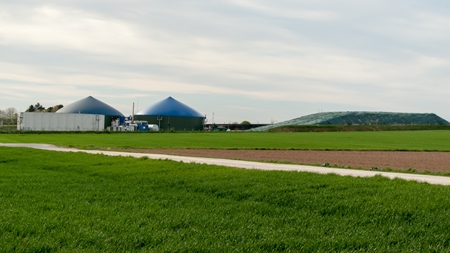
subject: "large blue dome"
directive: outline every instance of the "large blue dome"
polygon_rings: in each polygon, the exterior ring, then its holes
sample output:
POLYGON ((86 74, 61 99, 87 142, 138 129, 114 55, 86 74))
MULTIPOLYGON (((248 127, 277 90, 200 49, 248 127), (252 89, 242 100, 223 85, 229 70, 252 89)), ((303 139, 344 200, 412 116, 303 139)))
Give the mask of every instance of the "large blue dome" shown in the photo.
POLYGON ((96 99, 91 96, 85 98, 72 103, 60 109, 55 113, 69 113, 92 114, 97 114, 111 116, 124 116, 123 114, 114 108, 96 99))
POLYGON ((169 97, 151 106, 145 108, 136 113, 135 115, 152 116, 169 116, 188 117, 205 118, 202 114, 190 107, 178 101, 171 97, 169 97))

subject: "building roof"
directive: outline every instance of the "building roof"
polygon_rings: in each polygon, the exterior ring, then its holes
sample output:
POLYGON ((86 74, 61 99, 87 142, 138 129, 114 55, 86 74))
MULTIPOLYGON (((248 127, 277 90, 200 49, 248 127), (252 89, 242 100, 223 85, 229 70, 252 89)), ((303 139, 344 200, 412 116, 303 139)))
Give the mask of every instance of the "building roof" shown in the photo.
POLYGON ((122 113, 107 104, 100 101, 96 99, 91 96, 85 98, 72 103, 60 109, 55 113, 69 113, 92 114, 97 114, 111 116, 124 116, 122 113))
POLYGON ((317 113, 266 126, 252 129, 252 131, 265 131, 274 128, 283 126, 306 125, 449 125, 449 122, 433 113, 407 113, 383 112, 347 111, 349 112, 333 112, 317 113))
POLYGON ((156 103, 137 112, 135 115, 152 116, 171 116, 186 117, 205 118, 202 114, 190 107, 182 103, 171 97, 165 99, 156 103))

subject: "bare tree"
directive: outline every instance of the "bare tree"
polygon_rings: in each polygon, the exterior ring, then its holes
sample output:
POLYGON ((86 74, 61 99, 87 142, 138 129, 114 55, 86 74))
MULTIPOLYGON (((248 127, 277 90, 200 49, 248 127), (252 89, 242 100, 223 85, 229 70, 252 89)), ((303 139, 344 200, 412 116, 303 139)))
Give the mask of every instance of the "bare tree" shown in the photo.
POLYGON ((17 110, 14 108, 10 107, 5 110, 0 110, 0 121, 2 121, 4 125, 16 125, 17 123, 17 110))
POLYGON ((4 111, 2 110, 0 110, 0 128, 2 128, 4 123, 4 119, 5 121, 4 116, 4 111))

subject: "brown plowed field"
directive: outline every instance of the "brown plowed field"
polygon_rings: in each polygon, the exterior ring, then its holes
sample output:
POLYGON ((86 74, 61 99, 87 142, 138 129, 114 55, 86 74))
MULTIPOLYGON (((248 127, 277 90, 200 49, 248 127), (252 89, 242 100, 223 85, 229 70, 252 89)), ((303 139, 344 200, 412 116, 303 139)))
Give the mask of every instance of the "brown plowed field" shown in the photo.
POLYGON ((177 155, 187 156, 217 158, 247 160, 250 161, 269 161, 288 162, 297 164, 314 165, 319 165, 327 163, 331 165, 346 166, 353 168, 364 168, 368 169, 375 167, 382 169, 389 168, 399 170, 403 170, 411 168, 419 171, 442 172, 450 172, 450 152, 405 152, 373 151, 327 151, 281 150, 215 150, 193 149, 135 149, 126 151, 147 153, 177 155))

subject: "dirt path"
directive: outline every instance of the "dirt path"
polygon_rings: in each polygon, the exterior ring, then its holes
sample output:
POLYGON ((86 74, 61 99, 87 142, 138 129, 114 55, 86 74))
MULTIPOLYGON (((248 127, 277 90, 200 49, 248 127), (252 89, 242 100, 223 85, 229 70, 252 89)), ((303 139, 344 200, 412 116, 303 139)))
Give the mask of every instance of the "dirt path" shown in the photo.
POLYGON ((450 152, 398 152, 376 151, 308 151, 286 150, 211 150, 189 149, 130 149, 125 151, 134 152, 176 155, 216 158, 235 159, 254 161, 270 161, 289 162, 299 164, 319 165, 327 163, 331 165, 346 166, 353 168, 364 168, 369 169, 372 167, 382 168, 401 169, 403 170, 411 168, 418 171, 443 172, 450 172, 450 152))
MULTIPOLYGON (((236 168, 278 171, 300 171, 324 174, 329 174, 331 173, 344 176, 363 177, 372 177, 378 175, 393 179, 398 178, 422 182, 426 182, 431 184, 450 185, 450 177, 407 173, 401 173, 363 170, 341 169, 303 165, 281 164, 247 161, 228 159, 222 159, 195 157, 192 151, 202 151, 200 150, 189 150, 189 156, 170 155, 164 154, 159 154, 154 150, 140 150, 141 153, 124 152, 100 150, 80 150, 72 148, 59 147, 47 144, 6 143, 0 143, 0 146, 11 147, 25 147, 63 152, 82 152, 92 154, 101 154, 111 156, 122 156, 139 158, 146 157, 153 159, 166 159, 174 161, 191 163, 217 165, 236 168)), ((247 151, 253 154, 268 153, 274 152, 287 154, 293 152, 297 157, 298 153, 307 153, 312 151, 261 151, 247 151)), ((229 152, 220 152, 224 150, 202 150, 207 151, 217 152, 217 156, 229 152)), ((234 153, 244 154, 246 152, 238 151, 230 151, 234 153)), ((171 150, 179 154, 181 150, 171 150)), ((159 153, 170 153, 164 150, 159 153)), ((201 156, 206 156, 206 153, 200 153, 201 156)), ((361 152, 365 154, 368 152, 361 152)))

